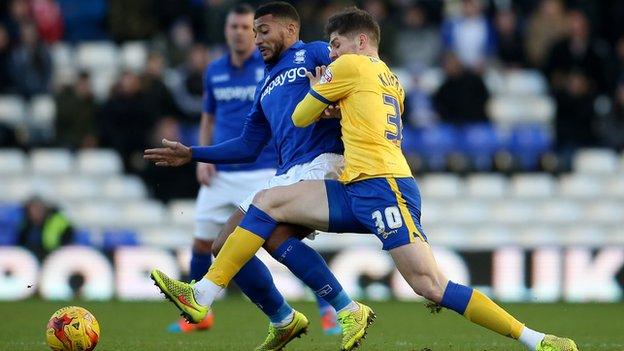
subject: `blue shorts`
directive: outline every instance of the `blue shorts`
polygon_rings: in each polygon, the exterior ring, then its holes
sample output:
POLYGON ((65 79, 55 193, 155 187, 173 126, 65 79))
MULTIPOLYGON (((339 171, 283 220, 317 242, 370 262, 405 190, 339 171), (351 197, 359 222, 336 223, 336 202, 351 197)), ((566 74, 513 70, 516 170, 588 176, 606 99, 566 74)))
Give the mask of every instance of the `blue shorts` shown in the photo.
POLYGON ((382 242, 384 250, 389 250, 413 242, 417 239, 426 241, 427 239, 420 225, 421 204, 420 193, 413 177, 404 178, 375 178, 344 184, 335 180, 325 180, 329 207, 329 232, 375 233, 382 242))

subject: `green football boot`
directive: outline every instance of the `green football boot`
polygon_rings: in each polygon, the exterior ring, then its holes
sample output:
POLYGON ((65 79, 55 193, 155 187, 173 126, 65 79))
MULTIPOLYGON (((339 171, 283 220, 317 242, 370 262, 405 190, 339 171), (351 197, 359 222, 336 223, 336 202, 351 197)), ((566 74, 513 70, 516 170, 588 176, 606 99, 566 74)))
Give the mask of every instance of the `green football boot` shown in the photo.
POLYGON ((150 277, 165 296, 169 300, 181 311, 181 315, 190 323, 199 323, 205 318, 209 311, 209 307, 201 305, 195 300, 193 286, 195 282, 187 283, 172 279, 159 270, 155 269, 151 272, 150 277))
POLYGON ((373 323, 376 317, 375 313, 373 312, 371 308, 363 304, 356 302, 359 307, 358 311, 352 311, 346 310, 338 313, 337 318, 342 330, 342 336, 341 351, 347 351, 352 350, 360 346, 362 340, 365 338, 368 327, 373 323))
POLYGON ((537 351, 579 351, 574 341, 568 338, 559 337, 552 335, 546 335, 537 348, 537 351))
POLYGON ((291 341, 295 338, 307 333, 309 322, 305 315, 297 311, 294 311, 294 316, 292 321, 287 325, 283 327, 276 327, 272 325, 269 326, 268 335, 264 342, 262 344, 255 348, 255 351, 277 351, 281 350, 291 341))

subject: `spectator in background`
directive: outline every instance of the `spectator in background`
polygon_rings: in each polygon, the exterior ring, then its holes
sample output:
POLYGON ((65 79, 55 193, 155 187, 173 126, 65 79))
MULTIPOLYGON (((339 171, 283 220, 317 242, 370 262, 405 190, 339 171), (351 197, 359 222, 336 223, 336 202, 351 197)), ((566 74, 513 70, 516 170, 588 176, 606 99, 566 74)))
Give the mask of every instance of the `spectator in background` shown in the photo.
POLYGON ((116 41, 121 42, 131 40, 147 39, 156 34, 158 24, 157 19, 155 1, 151 0, 135 0, 131 1, 123 0, 109 0, 109 18, 108 18, 110 33, 116 41))
POLYGON ((73 43, 84 41, 104 40, 107 37, 106 32, 107 0, 58 0, 60 6, 63 19, 64 33, 64 39, 73 43))
POLYGON ((568 16, 569 30, 567 36, 562 40, 555 44, 550 52, 545 70, 547 76, 552 86, 556 89, 565 89, 568 83, 568 74, 574 70, 579 70, 590 80, 591 88, 603 93, 608 91, 614 86, 611 53, 607 43, 597 38, 592 38, 588 21, 584 13, 578 10, 571 10, 568 16))
POLYGON ((162 54, 156 51, 149 54, 147 60, 145 70, 141 78, 142 84, 146 99, 151 102, 150 107, 153 111, 150 113, 158 118, 164 116, 171 115, 179 116, 180 112, 177 108, 170 91, 163 81, 163 74, 165 67, 165 60, 162 54))
POLYGON ((495 33, 493 28, 483 13, 481 0, 462 0, 462 12, 460 16, 445 20, 442 26, 442 39, 445 50, 455 52, 461 63, 466 67, 470 69, 481 70, 489 57, 495 53, 495 33))
POLYGON ((8 6, 8 17, 4 21, 10 37, 12 43, 19 42, 20 32, 20 26, 24 23, 32 21, 30 14, 29 5, 26 0, 11 0, 8 6))
POLYGON ((365 0, 362 4, 362 9, 370 13, 375 20, 379 25, 381 29, 381 37, 385 39, 379 42, 379 52, 383 61, 390 65, 394 64, 397 60, 395 46, 396 48, 396 40, 398 28, 395 22, 390 16, 390 2, 379 0, 365 0))
POLYGON ((203 72, 208 62, 208 57, 206 48, 203 45, 197 44, 193 46, 188 55, 186 63, 177 69, 175 78, 172 83, 171 87, 174 99, 178 107, 189 120, 198 120, 202 110, 203 82, 203 72))
POLYGON ((526 56, 524 51, 524 47, 522 43, 522 35, 519 27, 517 23, 516 13, 510 8, 499 11, 496 15, 496 22, 495 20, 497 38, 498 54, 498 58, 506 68, 523 68, 526 64, 526 56))
POLYGON ((624 81, 621 77, 613 97, 613 104, 611 114, 607 115, 601 126, 600 131, 601 140, 604 140, 605 144, 610 147, 619 151, 624 150, 624 81))
POLYGON ((562 0, 542 0, 537 11, 532 14, 529 18, 525 33, 524 42, 529 63, 534 67, 541 68, 546 64, 547 56, 554 44, 562 39, 566 35, 567 29, 567 20, 564 6, 562 0))
POLYGON ((416 64, 416 65, 411 66, 409 70, 412 81, 411 88, 406 91, 405 105, 405 109, 409 124, 415 127, 429 127, 433 125, 437 122, 437 116, 430 96, 428 92, 421 88, 420 82, 421 76, 426 68, 425 66, 416 64))
POLYGON ((52 67, 50 54, 48 49, 39 39, 37 30, 33 22, 24 22, 20 28, 20 44, 12 51, 10 66, 10 72, 15 89, 18 94, 27 97, 38 94, 44 94, 49 92, 51 83, 52 73, 52 67))
MULTIPOLYGON (((143 179, 150 189, 154 197, 164 202, 178 198, 191 198, 197 194, 199 183, 188 180, 195 178, 196 166, 190 163, 182 167, 176 168, 158 167, 151 163, 143 163, 144 168, 141 174, 143 179)), ((180 124, 175 118, 165 117, 158 121, 151 136, 148 147, 156 147, 161 145, 161 141, 164 137, 170 140, 181 140, 180 124)))
POLYGON ((167 60, 171 66, 175 67, 184 63, 194 43, 194 36, 190 24, 185 21, 181 20, 174 23, 171 28, 169 38, 167 42, 167 60))
POLYGON ((430 23, 427 17, 427 12, 417 3, 406 8, 402 14, 402 27, 397 34, 397 42, 400 43, 395 49, 398 64, 405 66, 416 64, 423 65, 428 67, 433 66, 435 62, 439 57, 441 48, 440 35, 438 28, 430 23))
POLYGON ((98 117, 101 128, 103 145, 112 147, 122 155, 126 170, 133 172, 139 171, 143 164, 142 157, 142 151, 148 143, 148 138, 157 118, 150 114, 150 106, 153 102, 146 99, 138 76, 131 72, 124 72, 115 86, 111 97, 102 108, 98 117))
POLYGON ((10 38, 8 32, 4 26, 0 22, 0 94, 5 94, 10 92, 12 85, 9 67, 11 55, 10 38))
POLYGON ((443 67, 445 74, 445 80, 434 95, 434 104, 442 122, 460 125, 469 123, 484 122, 488 121, 485 111, 485 105, 489 97, 489 93, 481 77, 471 70, 465 69, 458 57, 455 53, 449 52, 444 55, 443 62, 443 67))
POLYGON ((186 0, 190 4, 189 21, 193 32, 198 41, 210 45, 219 44, 223 45, 223 30, 228 11, 234 5, 235 1, 229 0, 186 0))
POLYGON ((14 148, 20 146, 18 142, 17 136, 14 129, 8 125, 0 121, 0 148, 14 148))
POLYGON ((56 109, 55 128, 56 141, 59 146, 74 149, 93 147, 97 146, 98 142, 96 131, 95 120, 96 106, 92 90, 90 77, 87 72, 81 72, 72 86, 65 86, 55 96, 56 109))
POLYGON ((54 0, 32 0, 32 8, 33 18, 37 26, 39 34, 43 42, 50 44, 57 42, 63 37, 63 28, 60 5, 54 0))
POLYGON ((47 204, 41 199, 37 197, 33 197, 26 202, 24 206, 24 218, 20 228, 18 243, 19 245, 27 248, 41 259, 53 251, 64 245, 72 244, 74 241, 74 230, 68 218, 57 208, 47 204))
POLYGON ((306 24, 300 28, 300 37, 304 42, 319 40, 326 37, 324 30, 324 26, 330 16, 343 8, 343 6, 328 1, 316 2, 310 2, 302 1, 296 6, 301 19, 301 22, 306 24))
POLYGON ((556 109, 555 129, 556 135, 556 147, 566 164, 568 163, 574 150, 580 147, 591 146, 595 146, 597 142, 594 108, 594 100, 595 96, 592 92, 588 78, 583 71, 574 70, 564 76, 563 83, 563 88, 555 91, 556 109))
POLYGON ((615 60, 616 66, 616 68, 615 66, 617 80, 620 81, 624 78, 624 36, 622 36, 616 41, 614 50, 615 52, 615 60))
POLYGON ((179 19, 188 16, 190 9, 190 4, 188 1, 172 0, 159 0, 154 2, 155 12, 157 16, 159 27, 162 31, 168 32, 174 23, 179 19))

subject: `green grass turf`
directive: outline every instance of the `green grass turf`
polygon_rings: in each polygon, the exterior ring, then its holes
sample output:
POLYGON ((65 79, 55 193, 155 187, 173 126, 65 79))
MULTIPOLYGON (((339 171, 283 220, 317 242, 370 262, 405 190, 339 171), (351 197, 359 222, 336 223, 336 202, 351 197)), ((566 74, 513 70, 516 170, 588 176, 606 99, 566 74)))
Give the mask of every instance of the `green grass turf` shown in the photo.
MULTIPOLYGON (((147 350, 173 350, 177 351, 208 350, 250 350, 265 337, 267 324, 263 316, 252 304, 240 298, 234 297, 215 303, 216 325, 211 331, 184 335, 173 335, 165 332, 165 328, 177 315, 173 306, 166 302, 48 302, 34 299, 20 302, 0 303, 0 350, 48 350, 44 342, 44 328, 49 317, 57 309, 66 305, 77 304, 90 310, 100 322, 102 335, 96 351, 147 350)), ((454 313, 446 310, 437 315, 431 315, 425 308, 423 302, 370 302, 378 316, 376 323, 372 326, 361 350, 381 350, 385 351, 404 350, 416 351, 427 350, 437 351, 444 350, 525 350, 518 343, 473 325, 454 313)), ((624 315, 624 304, 508 304, 506 308, 530 326, 556 334, 573 336, 581 350, 624 350, 624 334, 622 330, 622 319, 624 315)), ((291 304, 304 313, 311 319, 311 327, 308 335, 289 344, 288 350, 339 350, 339 337, 324 336, 320 331, 318 314, 314 303, 305 302, 291 304)))

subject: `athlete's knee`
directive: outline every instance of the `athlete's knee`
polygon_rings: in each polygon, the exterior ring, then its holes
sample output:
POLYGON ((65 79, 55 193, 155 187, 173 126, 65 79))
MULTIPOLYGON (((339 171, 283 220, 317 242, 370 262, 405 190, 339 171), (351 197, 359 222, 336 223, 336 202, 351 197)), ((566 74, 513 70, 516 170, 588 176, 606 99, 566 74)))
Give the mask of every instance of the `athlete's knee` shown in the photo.
POLYGON ((279 214, 282 204, 279 200, 274 191, 271 191, 271 189, 265 189, 258 192, 254 197, 252 204, 256 207, 260 209, 271 217, 277 220, 279 216, 279 214))
POLYGON ((193 242, 193 246, 192 248, 193 252, 201 254, 207 254, 212 252, 213 241, 212 240, 208 240, 197 238, 195 238, 193 242))

